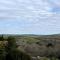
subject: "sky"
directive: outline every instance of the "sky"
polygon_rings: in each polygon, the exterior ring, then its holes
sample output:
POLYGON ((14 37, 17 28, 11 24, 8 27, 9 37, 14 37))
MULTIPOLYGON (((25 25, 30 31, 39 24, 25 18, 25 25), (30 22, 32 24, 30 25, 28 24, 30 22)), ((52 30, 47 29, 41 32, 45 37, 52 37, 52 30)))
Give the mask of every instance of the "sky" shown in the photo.
POLYGON ((60 0, 1 0, 0 3, 0 34, 37 34, 41 35, 52 34, 59 34, 60 32, 60 0))

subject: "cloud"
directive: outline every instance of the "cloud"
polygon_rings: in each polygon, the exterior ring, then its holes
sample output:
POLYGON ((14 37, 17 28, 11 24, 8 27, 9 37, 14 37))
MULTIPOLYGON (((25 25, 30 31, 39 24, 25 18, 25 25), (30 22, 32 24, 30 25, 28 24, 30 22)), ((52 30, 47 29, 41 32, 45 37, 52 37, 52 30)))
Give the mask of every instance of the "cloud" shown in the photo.
MULTIPOLYGON (((27 0, 25 1, 25 0, 2 0, 2 1, 0 1, 0 17, 7 19, 8 18, 10 19, 10 18, 13 18, 14 19, 14 18, 17 18, 18 19, 18 18, 25 19, 25 20, 30 20, 30 19, 33 19, 33 20, 38 19, 42 17, 49 17, 51 16, 54 14, 52 11, 56 10, 55 7, 54 7, 55 5, 58 7, 58 5, 55 4, 59 3, 59 1, 57 1, 55 2, 55 1, 49 0, 47 1, 47 0, 27 0), (56 2, 58 2, 56 3, 56 2), (53 7, 52 7, 53 6, 53 7)), ((56 11, 55 12, 56 12, 56 11)))
POLYGON ((60 1, 60 0, 53 0, 55 1, 51 0, 1 0, 0 3, 0 24, 1 30, 0 28, 0 33, 7 33, 5 34, 10 33, 19 33, 17 34, 24 33, 30 33, 39 34, 43 34, 50 33, 48 34, 52 33, 56 33, 60 32, 60 26, 59 28, 60 24, 60 20, 59 22, 60 18, 60 13, 59 15, 60 9, 60 3, 59 5, 60 1))
POLYGON ((0 12, 1 14, 0 14, 0 17, 2 17, 5 18, 6 17, 6 18, 9 18, 9 17, 12 18, 13 17, 13 18, 19 18, 20 17, 22 19, 24 18, 24 19, 33 19, 36 18, 36 19, 40 17, 48 17, 55 13, 53 12, 55 10, 55 12, 57 12, 57 10, 59 10, 58 6, 59 7, 60 5, 59 4, 60 1, 59 0, 55 0, 56 1, 48 0, 48 1, 47 0, 27 0, 25 1, 25 0, 2 0, 0 1, 0 12), (58 9, 56 9, 57 7, 58 9), (56 7, 56 8, 55 7, 56 7))
POLYGON ((0 14, 1 12, 0 17, 7 17, 7 19, 10 15, 10 18, 16 16, 14 17, 18 18, 18 16, 24 17, 26 19, 25 17, 28 15, 28 17, 31 17, 29 18, 39 16, 39 14, 46 14, 47 15, 51 12, 49 12, 51 9, 48 3, 49 2, 45 2, 41 0, 36 0, 38 1, 34 0, 25 0, 27 1, 21 0, 14 0, 16 1, 12 0, 7 1, 9 0, 4 0, 0 1, 0 14))

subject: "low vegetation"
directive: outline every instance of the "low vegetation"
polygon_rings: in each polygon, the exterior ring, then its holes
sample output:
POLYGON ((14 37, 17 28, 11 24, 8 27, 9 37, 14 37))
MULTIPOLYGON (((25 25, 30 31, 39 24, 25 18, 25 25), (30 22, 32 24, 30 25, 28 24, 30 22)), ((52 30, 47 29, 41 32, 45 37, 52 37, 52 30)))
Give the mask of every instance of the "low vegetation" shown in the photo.
POLYGON ((3 36, 1 36, 0 39, 0 60, 31 60, 31 58, 28 54, 17 49, 16 40, 15 41, 14 37, 10 36, 6 39, 5 40, 3 36))
POLYGON ((0 60, 50 60, 48 59, 53 60, 60 60, 60 35, 59 34, 57 35, 41 35, 43 36, 35 35, 0 35, 0 60))

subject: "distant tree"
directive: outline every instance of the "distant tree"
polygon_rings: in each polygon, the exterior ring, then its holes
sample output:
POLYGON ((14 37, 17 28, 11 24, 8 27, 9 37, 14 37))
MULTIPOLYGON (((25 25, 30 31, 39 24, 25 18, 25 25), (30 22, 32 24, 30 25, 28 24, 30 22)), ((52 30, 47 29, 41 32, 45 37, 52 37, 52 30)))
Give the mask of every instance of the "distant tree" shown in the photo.
POLYGON ((15 41, 14 37, 8 37, 7 42, 8 40, 8 46, 6 48, 7 51, 6 60, 31 60, 31 57, 27 54, 19 50, 18 50, 16 46, 17 46, 16 43, 16 39, 15 41))
POLYGON ((4 41, 4 38, 2 34, 0 37, 0 41, 4 41))
POLYGON ((50 60, 52 60, 53 57, 56 57, 56 54, 54 50, 52 49, 54 49, 54 45, 52 43, 48 43, 46 46, 48 50, 47 53, 48 51, 47 56, 48 58, 49 56, 50 60))
POLYGON ((5 60, 6 55, 5 46, 2 44, 0 44, 0 60, 5 60))
POLYGON ((13 50, 15 50, 16 46, 16 41, 14 37, 10 36, 10 38, 9 36, 7 40, 8 42, 7 47, 7 51, 9 51, 9 52, 13 50))
POLYGON ((12 50, 13 52, 16 48, 16 40, 13 38, 15 37, 9 36, 7 40, 8 42, 7 46, 6 47, 6 53, 7 51, 6 59, 8 60, 8 58, 11 60, 13 60, 11 56, 12 54, 12 50))
POLYGON ((60 50, 59 48, 56 52, 56 57, 60 60, 60 50))
POLYGON ((50 48, 48 47, 52 47, 55 46, 51 43, 48 43, 46 46, 46 47, 50 48))

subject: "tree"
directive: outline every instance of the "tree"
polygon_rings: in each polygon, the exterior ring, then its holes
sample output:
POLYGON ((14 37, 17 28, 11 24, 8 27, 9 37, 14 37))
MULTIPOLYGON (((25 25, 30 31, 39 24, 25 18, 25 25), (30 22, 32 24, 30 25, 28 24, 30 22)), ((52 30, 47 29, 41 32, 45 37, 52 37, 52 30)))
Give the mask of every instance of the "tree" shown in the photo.
POLYGON ((48 51, 47 56, 47 57, 51 58, 49 59, 52 60, 53 57, 56 57, 56 54, 54 50, 54 45, 52 43, 48 43, 46 46, 48 50, 47 53, 48 51))
POLYGON ((4 43, 4 41, 0 41, 0 60, 5 60, 6 55, 5 46, 3 43, 4 43))
POLYGON ((13 50, 15 50, 16 46, 16 41, 14 37, 10 36, 10 38, 9 36, 7 40, 8 42, 7 47, 7 51, 9 51, 9 52, 13 50))
POLYGON ((16 40, 13 38, 15 37, 9 36, 7 40, 8 42, 7 46, 6 47, 7 56, 6 54, 6 60, 11 59, 9 60, 13 60, 11 55, 13 55, 13 53, 12 53, 16 48, 16 40))
POLYGON ((16 44, 16 40, 12 37, 8 37, 7 42, 8 40, 8 45, 6 49, 7 51, 6 60, 31 60, 31 57, 27 54, 26 53, 21 51, 17 49, 16 44))
POLYGON ((4 41, 4 38, 2 34, 0 37, 0 41, 4 41))
POLYGON ((3 40, 5 40, 2 34, 0 37, 0 60, 5 60, 6 54, 5 47, 5 43, 4 45, 5 41, 3 40))

